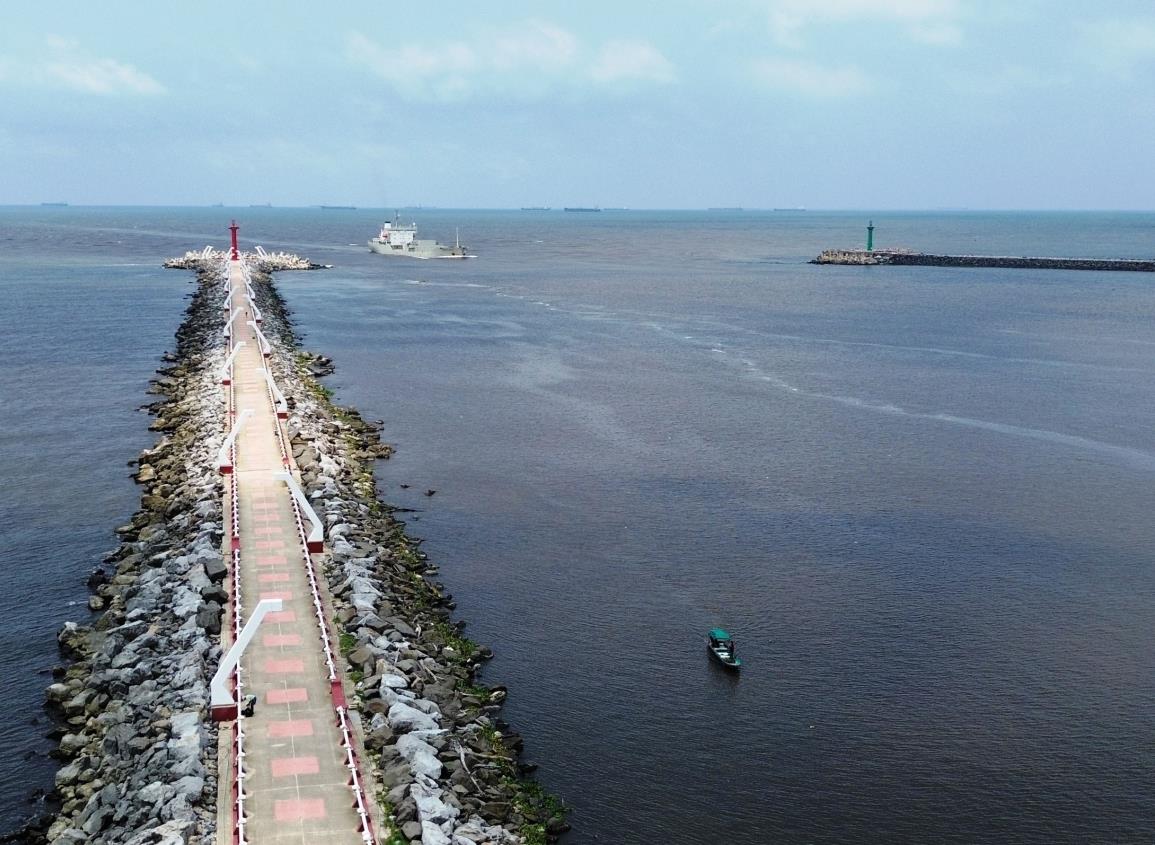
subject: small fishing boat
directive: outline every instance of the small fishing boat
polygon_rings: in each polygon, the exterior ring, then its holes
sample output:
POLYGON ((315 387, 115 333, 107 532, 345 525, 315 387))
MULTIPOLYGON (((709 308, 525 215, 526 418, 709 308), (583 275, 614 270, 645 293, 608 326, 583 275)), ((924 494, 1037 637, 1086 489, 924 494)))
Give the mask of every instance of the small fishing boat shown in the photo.
POLYGON ((708 649, 711 655, 726 668, 736 671, 740 669, 742 662, 735 654, 735 645, 730 635, 724 630, 717 628, 708 631, 708 649))

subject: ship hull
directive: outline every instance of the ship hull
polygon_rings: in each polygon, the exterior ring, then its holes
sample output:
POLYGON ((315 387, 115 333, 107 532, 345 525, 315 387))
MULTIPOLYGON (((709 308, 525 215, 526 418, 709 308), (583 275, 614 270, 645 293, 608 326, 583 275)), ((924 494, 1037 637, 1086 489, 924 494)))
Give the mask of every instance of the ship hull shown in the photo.
POLYGON ((451 247, 440 244, 432 240, 416 240, 403 246, 398 246, 387 243, 378 238, 368 240, 368 246, 372 252, 383 255, 421 259, 462 259, 474 257, 466 252, 465 247, 451 247))

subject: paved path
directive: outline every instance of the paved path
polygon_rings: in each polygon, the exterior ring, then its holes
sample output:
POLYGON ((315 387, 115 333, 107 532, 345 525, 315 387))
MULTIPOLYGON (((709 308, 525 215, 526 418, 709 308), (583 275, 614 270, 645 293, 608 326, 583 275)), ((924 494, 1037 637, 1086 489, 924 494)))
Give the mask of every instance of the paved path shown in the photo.
MULTIPOLYGON (((244 734, 245 840, 256 845, 351 843, 365 844, 349 783, 350 776, 306 569, 306 558, 287 485, 272 474, 285 468, 278 436, 278 421, 263 374, 257 371, 265 365, 256 334, 246 321, 251 320, 240 262, 229 262, 234 306, 245 310, 234 322, 234 341, 245 340, 232 368, 235 412, 253 411, 237 439, 234 470, 239 510, 240 561, 239 578, 243 622, 261 598, 280 598, 285 609, 267 616, 240 663, 244 692, 258 697, 255 715, 239 720, 244 734)), ((218 842, 233 845, 232 773, 221 769, 218 842)), ((221 748, 230 750, 237 726, 221 727, 221 748)), ((225 514, 231 513, 232 504, 226 491, 225 514)), ((333 618, 326 602, 324 619, 333 618)), ((224 638, 231 642, 231 622, 224 638)), ((289 466, 296 476, 290 453, 289 466)))

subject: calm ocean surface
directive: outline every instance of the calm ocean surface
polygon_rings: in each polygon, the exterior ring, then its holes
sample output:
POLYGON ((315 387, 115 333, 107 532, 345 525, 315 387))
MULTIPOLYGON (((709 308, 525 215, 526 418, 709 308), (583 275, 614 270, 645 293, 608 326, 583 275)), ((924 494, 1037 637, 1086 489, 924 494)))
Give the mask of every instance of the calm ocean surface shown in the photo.
MULTIPOLYGON (((475 638, 497 651, 483 679, 511 688, 504 715, 522 734, 541 781, 573 806, 571 843, 1135 843, 1155 840, 1155 567, 1155 278, 1146 274, 920 268, 821 268, 803 263, 823 248, 861 242, 867 213, 415 211, 423 235, 451 242, 455 228, 480 257, 468 262, 421 262, 372 256, 364 246, 382 214, 366 210, 0 208, 0 445, 0 562, 8 579, 0 596, 0 708, 0 820, 6 828, 28 814, 27 791, 52 782, 40 705, 61 621, 86 618, 84 581, 138 501, 126 463, 154 439, 137 407, 183 313, 190 275, 158 268, 164 258, 227 239, 228 217, 237 215, 244 242, 300 252, 335 269, 279 276, 308 347, 335 358, 337 399, 381 420, 398 454, 378 470, 385 500, 403 507, 475 638), (707 662, 703 632, 716 624, 731 630, 747 666, 737 679, 707 662)), ((1155 250, 1155 214, 873 214, 878 245, 1021 255, 1150 256, 1155 250)))

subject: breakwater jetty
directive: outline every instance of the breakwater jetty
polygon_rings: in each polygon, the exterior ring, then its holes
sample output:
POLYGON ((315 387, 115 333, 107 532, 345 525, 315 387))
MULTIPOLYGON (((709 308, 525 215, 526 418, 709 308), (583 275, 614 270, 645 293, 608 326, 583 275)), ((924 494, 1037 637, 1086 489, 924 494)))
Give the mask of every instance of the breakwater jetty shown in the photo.
POLYGON ((165 398, 151 406, 160 440, 136 461, 142 508, 118 532, 123 542, 91 576, 93 620, 65 625, 58 640, 69 663, 46 693, 60 725, 59 811, 45 838, 61 845, 314 842, 372 845, 533 845, 553 840, 567 828, 564 807, 526 776, 534 766, 520 762, 522 740, 499 715, 506 690, 481 684, 477 672, 491 652, 467 638, 433 566, 377 496, 372 466, 391 452, 380 440, 379 425, 334 404, 317 379, 333 370, 331 360, 301 350, 271 272, 318 267, 297 255, 238 252, 209 248, 166 263, 194 273, 196 289, 176 342, 152 389, 165 398))
POLYGON ((824 251, 809 263, 833 265, 868 266, 878 265, 989 268, 1043 269, 1155 272, 1155 259, 1112 259, 959 255, 933 254, 899 250, 830 249, 824 251))

